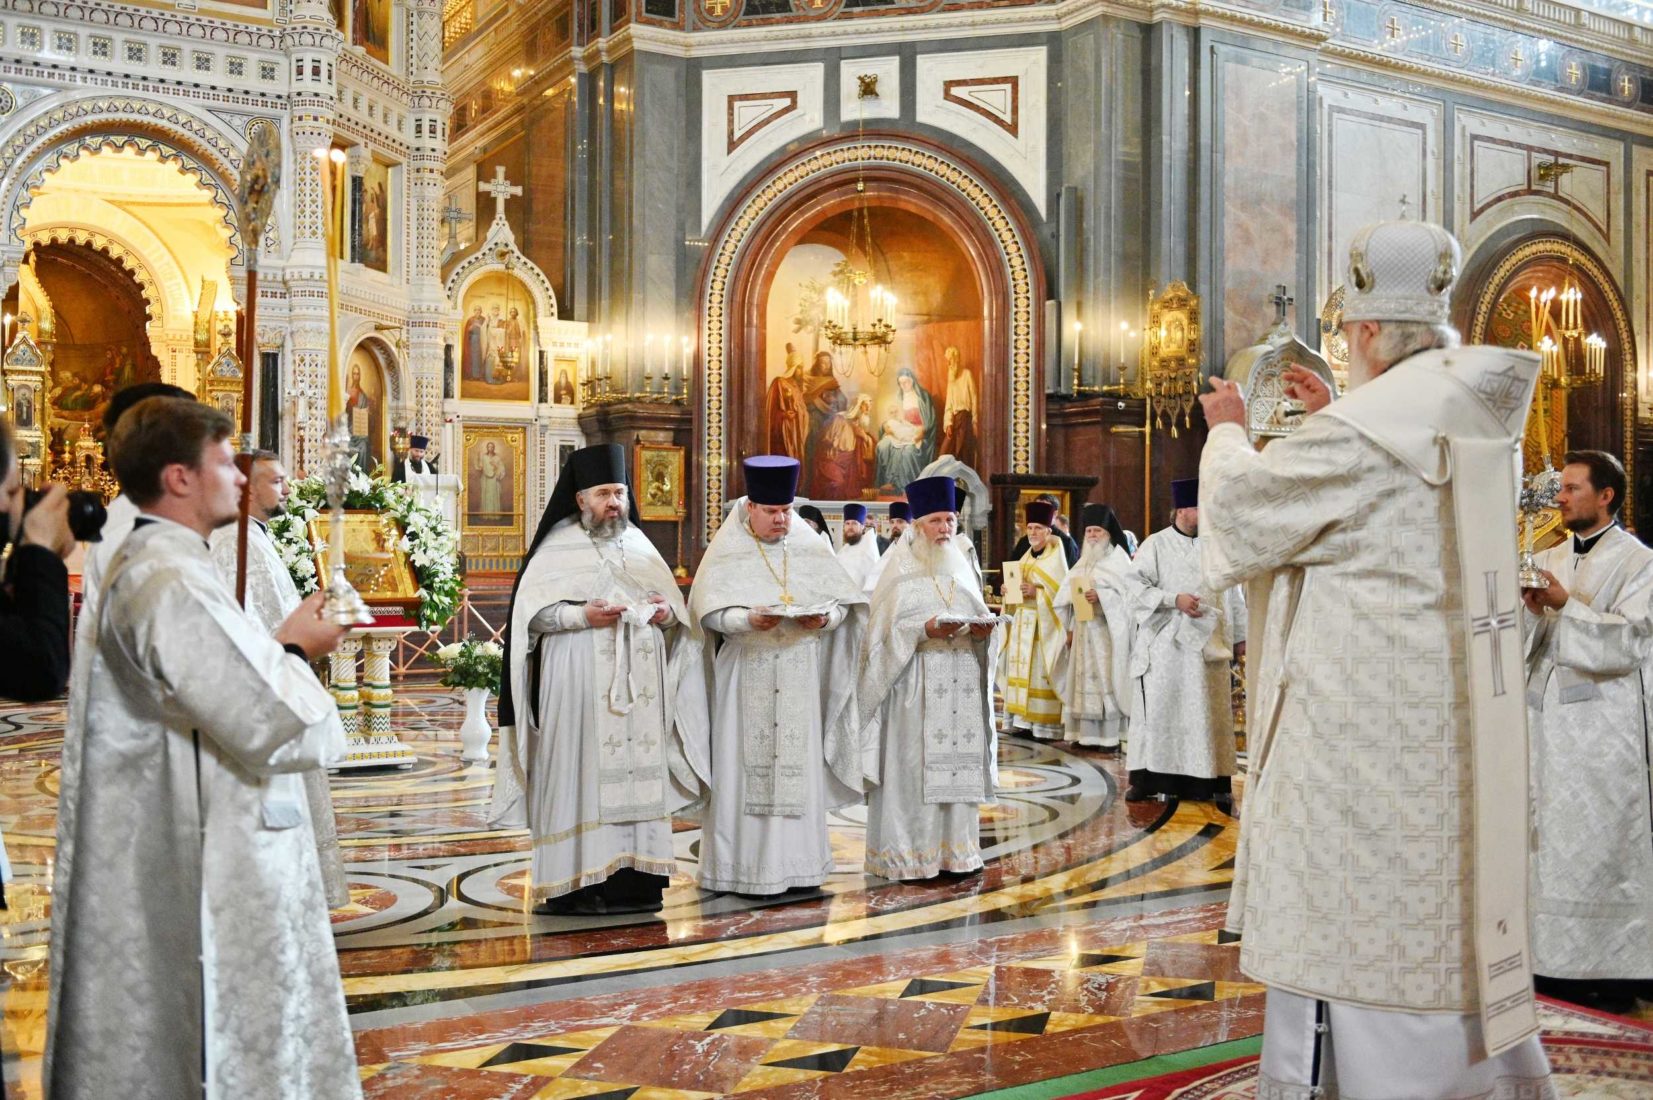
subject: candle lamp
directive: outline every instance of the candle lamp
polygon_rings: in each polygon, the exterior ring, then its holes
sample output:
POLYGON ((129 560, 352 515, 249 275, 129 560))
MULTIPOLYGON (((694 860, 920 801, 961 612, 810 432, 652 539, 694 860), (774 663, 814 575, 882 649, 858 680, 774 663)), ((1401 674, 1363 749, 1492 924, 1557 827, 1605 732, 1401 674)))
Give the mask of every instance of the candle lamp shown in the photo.
POLYGON ((337 332, 339 247, 343 234, 345 155, 341 149, 316 149, 322 201, 328 301, 328 428, 324 441, 324 480, 329 507, 329 576, 325 590, 324 617, 341 626, 372 623, 373 617, 347 577, 344 541, 344 504, 354 463, 343 384, 337 332))

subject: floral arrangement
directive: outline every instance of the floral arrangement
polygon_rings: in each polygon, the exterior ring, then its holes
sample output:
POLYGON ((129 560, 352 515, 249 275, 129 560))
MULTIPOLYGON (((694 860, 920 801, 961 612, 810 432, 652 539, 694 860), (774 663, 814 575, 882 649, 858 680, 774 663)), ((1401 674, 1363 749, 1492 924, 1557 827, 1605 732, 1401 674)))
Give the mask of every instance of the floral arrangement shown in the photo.
POLYGON ((463 641, 443 646, 435 652, 434 659, 447 670, 440 682, 444 686, 464 688, 484 688, 496 695, 499 691, 502 672, 502 648, 494 642, 477 642, 468 636, 463 641))
MULTIPOLYGON (((407 554, 418 585, 420 627, 431 632, 440 630, 457 611, 463 588, 458 568, 458 535, 436 510, 420 502, 406 485, 390 482, 381 475, 373 477, 352 468, 344 508, 389 514, 399 521, 403 532, 401 548, 407 554)), ((307 595, 319 589, 314 557, 323 547, 310 545, 308 522, 327 510, 325 485, 318 474, 294 482, 284 511, 272 517, 268 528, 278 551, 300 592, 307 595)))

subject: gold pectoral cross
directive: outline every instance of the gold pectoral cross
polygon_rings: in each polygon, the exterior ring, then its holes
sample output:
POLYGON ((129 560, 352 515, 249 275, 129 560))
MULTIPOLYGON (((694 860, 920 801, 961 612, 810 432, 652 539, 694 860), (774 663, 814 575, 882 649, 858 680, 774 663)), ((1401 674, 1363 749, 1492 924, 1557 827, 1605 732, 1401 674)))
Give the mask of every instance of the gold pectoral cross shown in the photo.
POLYGON ((784 605, 790 605, 795 602, 794 598, 788 593, 783 591, 780 595, 780 602, 784 605))

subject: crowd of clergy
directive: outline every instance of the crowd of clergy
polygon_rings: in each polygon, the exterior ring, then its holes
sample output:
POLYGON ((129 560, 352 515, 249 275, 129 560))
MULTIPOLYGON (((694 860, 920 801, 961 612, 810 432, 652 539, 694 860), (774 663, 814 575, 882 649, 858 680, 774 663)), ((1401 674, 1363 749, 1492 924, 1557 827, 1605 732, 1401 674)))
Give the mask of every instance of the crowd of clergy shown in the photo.
MULTIPOLYGON (((995 799, 1000 728, 1106 756, 1125 750, 1128 800, 1191 799, 1234 811, 1233 668, 1248 663, 1249 767, 1228 928, 1241 938, 1241 969, 1268 988, 1259 1097, 1553 1097, 1533 1003, 1533 974, 1578 997, 1632 996, 1653 979, 1653 813, 1649 813, 1649 673, 1653 671, 1653 552, 1616 523, 1626 486, 1620 463, 1600 451, 1567 454, 1558 506, 1574 538, 1539 557, 1545 587, 1519 586, 1512 522, 1516 453, 1540 362, 1526 351, 1459 347, 1446 318, 1459 245, 1440 227, 1405 220, 1369 227, 1354 240, 1344 316, 1351 388, 1339 399, 1306 371, 1286 377, 1306 415, 1296 432, 1258 449, 1246 433, 1244 395, 1220 378, 1202 399, 1210 432, 1197 477, 1174 482, 1171 523, 1136 544, 1107 505, 1084 504, 1072 536, 1051 500, 1030 501, 992 605, 975 545, 959 528, 959 488, 946 476, 910 482, 881 537, 860 504, 846 505, 836 548, 819 511, 797 501, 798 462, 773 455, 743 461, 744 490, 719 527, 686 594, 640 525, 621 446, 589 446, 567 457, 514 585, 506 634, 491 820, 529 833, 531 903, 540 913, 589 917, 660 911, 672 875, 690 862, 702 889, 760 897, 819 889, 837 868, 828 814, 866 802, 866 873, 905 882, 981 871, 980 806, 995 799), (698 846, 678 849, 672 818, 699 819, 698 846)), ((239 472, 226 417, 179 391, 150 385, 112 402, 109 450, 123 490, 87 569, 63 755, 53 904, 46 1082, 48 1097, 358 1097, 360 1093, 327 912, 346 897, 324 769, 344 748, 338 710, 310 668, 342 635, 298 595, 264 527, 287 493, 278 456, 253 455, 245 600, 235 594, 239 472)))

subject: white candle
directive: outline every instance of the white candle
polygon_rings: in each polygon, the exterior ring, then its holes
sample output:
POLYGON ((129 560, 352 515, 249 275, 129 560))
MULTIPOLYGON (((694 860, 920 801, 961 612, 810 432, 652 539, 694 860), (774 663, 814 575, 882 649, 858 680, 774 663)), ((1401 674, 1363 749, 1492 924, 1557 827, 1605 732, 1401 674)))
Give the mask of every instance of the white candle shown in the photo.
POLYGON ((689 335, 685 335, 681 342, 680 381, 681 388, 680 393, 686 393, 687 378, 693 341, 689 335))

